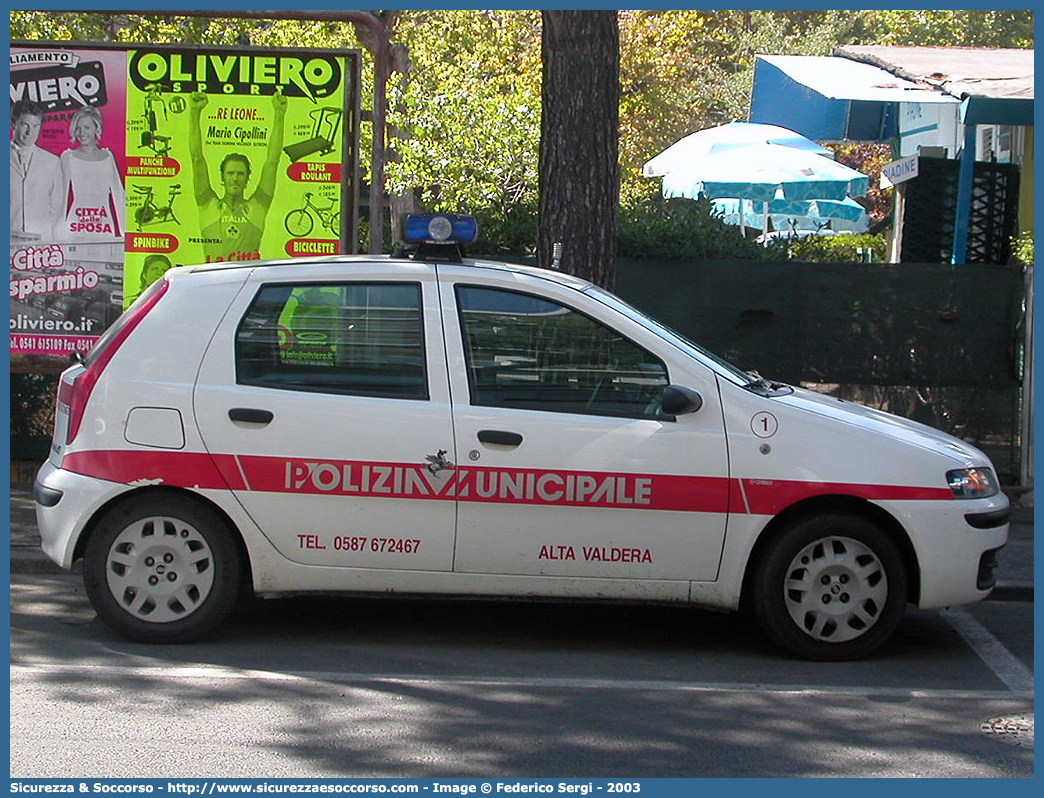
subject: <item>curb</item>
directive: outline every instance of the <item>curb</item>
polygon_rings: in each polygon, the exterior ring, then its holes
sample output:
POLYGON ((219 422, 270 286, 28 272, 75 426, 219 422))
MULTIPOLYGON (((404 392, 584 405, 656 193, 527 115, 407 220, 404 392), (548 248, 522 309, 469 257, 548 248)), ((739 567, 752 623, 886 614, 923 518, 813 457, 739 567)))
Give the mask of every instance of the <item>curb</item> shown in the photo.
POLYGON ((69 573, 45 557, 39 557, 23 555, 11 555, 10 574, 49 575, 60 575, 69 573))
POLYGON ((1033 583, 1022 581, 1017 582, 999 582, 994 588, 987 600, 1015 602, 1034 602, 1034 587, 1033 583))

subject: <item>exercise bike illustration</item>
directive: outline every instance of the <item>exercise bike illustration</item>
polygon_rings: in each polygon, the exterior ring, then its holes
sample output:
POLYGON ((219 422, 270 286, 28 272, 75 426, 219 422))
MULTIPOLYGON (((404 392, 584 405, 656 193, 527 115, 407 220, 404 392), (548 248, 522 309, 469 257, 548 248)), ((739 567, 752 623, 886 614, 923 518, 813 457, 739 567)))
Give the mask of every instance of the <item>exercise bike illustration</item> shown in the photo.
POLYGON ((152 186, 136 186, 135 191, 143 196, 142 204, 135 210, 134 216, 139 229, 149 224, 167 222, 180 223, 173 210, 173 200, 181 193, 179 184, 174 184, 169 187, 166 205, 162 206, 157 205, 154 200, 154 190, 152 186))
POLYGON ((324 207, 318 207, 312 201, 313 193, 304 193, 304 207, 289 211, 285 218, 285 228, 290 235, 296 238, 304 237, 310 234, 314 226, 315 222, 313 215, 336 236, 340 237, 340 213, 337 198, 331 198, 330 203, 324 207))

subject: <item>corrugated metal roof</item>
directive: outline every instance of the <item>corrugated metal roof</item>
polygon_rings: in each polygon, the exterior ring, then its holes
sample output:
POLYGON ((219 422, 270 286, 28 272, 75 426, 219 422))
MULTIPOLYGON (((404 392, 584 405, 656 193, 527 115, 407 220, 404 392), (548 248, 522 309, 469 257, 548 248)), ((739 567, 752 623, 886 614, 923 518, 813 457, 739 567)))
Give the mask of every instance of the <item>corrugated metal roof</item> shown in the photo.
POLYGON ((897 77, 925 86, 933 86, 949 95, 962 99, 973 97, 1034 100, 1034 51, 1021 49, 997 49, 930 47, 901 47, 866 45, 850 45, 835 48, 834 55, 880 68, 897 77))
POLYGON ((954 103, 956 99, 941 93, 937 90, 894 75, 879 67, 849 59, 830 56, 790 56, 758 55, 757 58, 771 64, 798 83, 832 100, 847 100, 889 102, 954 103))

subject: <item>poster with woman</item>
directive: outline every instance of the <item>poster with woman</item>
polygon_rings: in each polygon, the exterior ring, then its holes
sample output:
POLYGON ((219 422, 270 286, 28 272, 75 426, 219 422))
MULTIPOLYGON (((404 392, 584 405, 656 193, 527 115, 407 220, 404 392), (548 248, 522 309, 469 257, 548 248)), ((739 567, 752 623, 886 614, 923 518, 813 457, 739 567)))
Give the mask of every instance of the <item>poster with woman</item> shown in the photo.
POLYGON ((14 364, 67 356, 88 350, 121 311, 124 252, 124 186, 126 118, 126 52, 113 48, 83 48, 51 43, 12 43, 10 54, 11 129, 10 154, 11 357, 14 364))
POLYGON ((357 213, 360 53, 342 50, 107 45, 17 41, 10 47, 11 149, 11 354, 14 365, 31 369, 38 362, 52 369, 74 352, 86 352, 125 307, 168 268, 187 264, 329 254, 348 251, 357 213))
POLYGON ((104 125, 100 110, 91 106, 85 106, 75 111, 69 121, 69 137, 71 144, 60 156, 62 179, 62 219, 58 236, 60 240, 89 242, 122 241, 125 230, 124 223, 125 195, 122 177, 112 150, 101 145, 104 125))

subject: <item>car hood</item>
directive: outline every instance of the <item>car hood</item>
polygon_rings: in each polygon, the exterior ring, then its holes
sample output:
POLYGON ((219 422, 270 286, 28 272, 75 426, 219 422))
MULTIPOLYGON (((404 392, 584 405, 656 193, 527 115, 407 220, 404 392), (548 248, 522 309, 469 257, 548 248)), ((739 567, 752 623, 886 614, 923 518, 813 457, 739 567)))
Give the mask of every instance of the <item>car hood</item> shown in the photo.
POLYGON ((800 410, 806 411, 831 420, 892 438, 950 458, 956 463, 967 466, 990 464, 989 459, 981 450, 955 437, 921 423, 906 419, 852 402, 801 388, 795 388, 793 393, 779 397, 779 401, 800 410))

